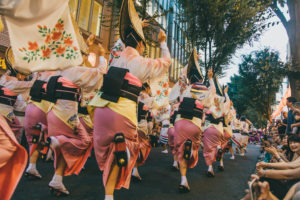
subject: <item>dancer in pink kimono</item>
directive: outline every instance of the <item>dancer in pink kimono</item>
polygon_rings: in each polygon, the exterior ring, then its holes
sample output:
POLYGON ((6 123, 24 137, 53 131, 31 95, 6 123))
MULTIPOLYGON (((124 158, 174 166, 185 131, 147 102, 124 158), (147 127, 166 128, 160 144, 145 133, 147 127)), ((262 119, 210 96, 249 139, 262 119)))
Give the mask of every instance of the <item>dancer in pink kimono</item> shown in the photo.
POLYGON ((189 81, 187 78, 187 65, 183 70, 182 74, 179 77, 178 81, 173 87, 170 93, 169 97, 169 101, 171 109, 170 120, 170 126, 168 130, 168 138, 169 146, 173 156, 173 160, 172 169, 177 171, 178 169, 179 171, 178 159, 176 155, 175 140, 175 127, 174 127, 177 114, 178 114, 178 110, 180 102, 180 98, 189 85, 189 81))
POLYGON ((26 92, 29 91, 37 77, 37 72, 33 77, 31 81, 20 81, 15 77, 6 75, 2 75, 0 79, 0 114, 4 117, 14 133, 17 139, 18 138, 20 134, 20 130, 23 126, 22 125, 16 117, 13 111, 14 109, 14 105, 16 101, 18 94, 21 94, 26 92))
POLYGON ((21 143, 23 136, 24 133, 25 135, 24 124, 25 114, 26 108, 28 104, 30 99, 29 95, 29 91, 27 90, 26 92, 18 95, 16 101, 16 102, 14 106, 14 113, 16 117, 19 121, 22 127, 20 130, 19 138, 17 138, 18 142, 21 143))
POLYGON ((170 126, 168 130, 168 137, 169 147, 173 156, 173 160, 172 169, 177 170, 175 171, 179 170, 178 163, 178 159, 176 155, 175 142, 175 126, 174 128, 176 118, 178 111, 179 103, 176 104, 172 106, 172 108, 173 111, 170 116, 170 126))
POLYGON ((132 23, 132 17, 138 18, 134 5, 133 0, 124 0, 121 10, 120 25, 120 35, 122 40, 126 47, 121 53, 119 58, 109 68, 108 72, 104 77, 103 85, 100 91, 90 103, 88 109, 94 116, 94 145, 96 158, 100 169, 103 173, 103 182, 105 189, 105 200, 109 200, 113 199, 114 190, 123 187, 128 189, 130 184, 131 172, 136 162, 139 151, 139 144, 137 130, 137 100, 142 87, 142 83, 148 80, 161 75, 162 73, 166 73, 171 62, 170 54, 165 42, 166 36, 162 30, 159 35, 162 58, 154 59, 141 56, 145 49, 144 35, 140 21, 134 21, 138 23, 132 23))
MULTIPOLYGON (((30 102, 27 107, 25 112, 25 116, 24 125, 26 138, 29 146, 29 164, 26 170, 25 176, 41 179, 42 177, 38 171, 36 165, 38 158, 43 147, 46 143, 47 135, 47 114, 51 107, 52 103, 46 100, 46 91, 47 83, 50 77, 56 73, 55 71, 49 71, 45 72, 41 72, 39 78, 35 82, 32 87, 30 93, 31 98, 30 102)), ((48 155, 52 155, 49 152, 48 155)))
POLYGON ((231 107, 231 102, 227 93, 228 89, 228 87, 226 87, 224 91, 225 96, 226 100, 223 107, 224 111, 223 128, 223 134, 221 138, 221 146, 222 152, 220 160, 220 164, 219 164, 218 168, 220 171, 224 171, 224 166, 223 157, 226 151, 229 150, 229 147, 227 146, 230 141, 232 137, 232 132, 230 124, 233 118, 233 115, 231 107))
MULTIPOLYGON (((220 96, 216 94, 213 98, 213 102, 212 103, 208 108, 209 109, 205 112, 206 116, 205 118, 204 133, 204 138, 203 145, 204 143, 203 155, 205 159, 206 164, 208 167, 207 176, 210 177, 214 177, 213 164, 216 160, 220 161, 221 157, 223 151, 221 147, 222 143, 221 143, 223 136, 223 131, 224 111, 224 107, 223 109, 225 98, 221 96, 222 94, 220 88, 219 91, 220 96)), ((219 88, 221 87, 216 87, 219 88)))
POLYGON ((181 181, 178 190, 183 193, 189 192, 190 190, 186 175, 187 171, 187 168, 191 168, 195 167, 198 161, 198 151, 201 141, 202 127, 201 127, 204 115, 204 108, 207 104, 208 100, 215 91, 214 86, 212 79, 213 74, 211 69, 209 70, 208 75, 211 85, 210 89, 204 95, 199 92, 195 89, 194 85, 201 85, 203 78, 198 62, 198 57, 195 49, 190 57, 188 66, 187 71, 187 76, 191 84, 184 92, 182 96, 183 98, 180 104, 177 116, 175 123, 175 133, 174 133, 176 157, 179 163, 181 177, 181 181))
POLYGON ((139 152, 135 167, 133 168, 132 175, 133 180, 141 181, 142 179, 138 171, 138 167, 143 165, 147 159, 149 154, 151 150, 151 145, 149 140, 148 137, 147 117, 149 108, 144 103, 140 102, 138 104, 138 132, 139 148, 139 152))
MULTIPOLYGON (((233 160, 235 159, 233 148, 232 149, 233 143, 233 130, 234 124, 233 126, 236 116, 236 112, 233 106, 233 102, 231 100, 230 103, 230 108, 228 112, 226 112, 224 120, 225 120, 224 131, 228 132, 231 137, 230 141, 229 141, 225 147, 225 152, 229 151, 231 155, 230 159, 233 160)), ((225 132, 224 133, 225 135, 225 132)))
POLYGON ((243 116, 240 118, 241 126, 241 136, 240 141, 241 147, 240 151, 241 149, 241 156, 244 156, 244 153, 247 153, 247 149, 248 141, 249 137, 250 127, 252 124, 245 116, 243 116))
POLYGON ((6 119, 0 114, 0 189, 1 187, 0 194, 1 200, 8 200, 12 198, 13 193, 17 186, 17 185, 21 178, 27 163, 27 153, 25 149, 18 143, 14 134, 8 124, 6 119))
POLYGON ((242 129, 241 122, 237 116, 236 116, 233 121, 232 125, 233 135, 232 140, 236 145, 236 154, 242 153, 241 155, 245 155, 243 153, 242 144, 242 138, 241 131, 242 129))
POLYGON ((90 92, 94 89, 95 85, 101 75, 101 71, 106 65, 106 61, 104 57, 104 50, 102 47, 99 62, 99 66, 95 68, 91 68, 79 66, 72 67, 61 71, 57 71, 56 75, 50 78, 47 85, 47 98, 54 103, 51 111, 47 114, 48 134, 51 140, 50 147, 55 151, 55 161, 54 165, 55 169, 55 173, 49 184, 50 189, 56 192, 56 195, 68 195, 69 191, 65 187, 62 181, 63 176, 68 176, 74 174, 78 175, 85 163, 90 153, 92 146, 92 140, 88 133, 80 121, 78 115, 78 110, 79 92, 80 88, 84 88, 85 91, 90 92))
POLYGON ((90 67, 94 68, 98 67, 100 71, 100 75, 98 79, 90 80, 94 82, 90 84, 94 86, 93 88, 87 87, 89 88, 81 88, 81 99, 78 105, 78 113, 79 119, 82 124, 92 139, 93 133, 93 122, 88 113, 87 106, 91 100, 92 100, 96 93, 101 87, 103 82, 103 75, 107 73, 107 64, 101 63, 103 64, 99 65, 100 61, 99 59, 100 57, 100 52, 102 51, 102 47, 96 44, 95 43, 95 35, 91 34, 87 40, 88 50, 88 55, 86 61, 84 61, 84 66, 86 65, 90 67))
POLYGON ((149 110, 152 106, 153 102, 153 98, 149 96, 151 91, 149 85, 146 83, 144 83, 138 99, 139 103, 138 104, 138 129, 139 149, 140 149, 136 164, 132 172, 132 177, 134 180, 141 181, 142 179, 138 171, 138 167, 144 165, 145 161, 146 161, 151 150, 151 146, 148 134, 148 124, 147 117, 148 119, 149 110))

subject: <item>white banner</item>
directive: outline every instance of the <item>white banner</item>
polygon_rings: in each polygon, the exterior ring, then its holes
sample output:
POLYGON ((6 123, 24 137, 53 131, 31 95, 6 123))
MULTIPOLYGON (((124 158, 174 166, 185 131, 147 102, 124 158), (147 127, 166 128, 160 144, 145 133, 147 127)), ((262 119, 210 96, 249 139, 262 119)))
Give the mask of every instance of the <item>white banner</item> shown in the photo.
POLYGON ((56 70, 67 68, 76 65, 80 65, 82 62, 82 58, 73 25, 71 19, 68 6, 68 0, 16 0, 12 7, 7 8, 1 5, 1 13, 5 15, 15 62, 14 67, 18 70, 25 73, 37 71, 56 70))

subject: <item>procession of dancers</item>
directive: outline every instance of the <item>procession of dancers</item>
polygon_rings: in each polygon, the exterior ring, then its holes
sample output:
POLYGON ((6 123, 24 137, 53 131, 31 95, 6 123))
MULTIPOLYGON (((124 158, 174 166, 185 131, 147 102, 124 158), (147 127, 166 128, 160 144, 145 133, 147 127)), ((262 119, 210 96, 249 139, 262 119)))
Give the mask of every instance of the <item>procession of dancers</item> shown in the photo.
POLYGON ((251 122, 244 117, 238 118, 228 93, 228 87, 222 88, 211 68, 204 77, 200 69, 198 52, 193 49, 177 83, 169 90, 168 71, 172 61, 166 42, 166 33, 161 29, 157 34, 162 56, 155 59, 143 57, 147 40, 142 29, 150 25, 139 19, 132 0, 123 0, 119 25, 120 39, 114 44, 107 62, 104 48, 95 42, 95 35, 90 35, 86 41, 82 38, 76 23, 70 16, 67 0, 60 1, 56 0, 51 1, 41 0, 39 4, 31 4, 31 0, 12 0, 0 2, 0 14, 5 17, 12 45, 6 52, 6 63, 9 69, 0 77, 0 197, 5 200, 10 199, 23 173, 29 179, 43 179, 38 169, 37 160, 54 160, 54 174, 48 185, 52 194, 58 196, 63 196, 71 194, 62 181, 65 176, 80 174, 88 158, 94 153, 102 175, 105 192, 104 200, 113 200, 115 189, 128 188, 132 179, 143 180, 138 169, 144 165, 152 148, 157 145, 158 133, 160 142, 164 147, 163 153, 168 153, 167 143, 175 161, 169 164, 180 173, 181 179, 178 190, 185 193, 190 191, 187 170, 197 165, 201 147, 207 168, 206 176, 214 177, 213 163, 218 162, 218 170, 224 171, 223 155, 228 151, 233 155, 230 159, 234 159, 233 143, 242 157, 246 152, 251 122), (20 145, 23 129, 29 146, 29 153, 20 145), (31 34, 20 36, 22 30, 30 30, 31 34), (155 134, 154 127, 160 126, 160 132, 155 134))

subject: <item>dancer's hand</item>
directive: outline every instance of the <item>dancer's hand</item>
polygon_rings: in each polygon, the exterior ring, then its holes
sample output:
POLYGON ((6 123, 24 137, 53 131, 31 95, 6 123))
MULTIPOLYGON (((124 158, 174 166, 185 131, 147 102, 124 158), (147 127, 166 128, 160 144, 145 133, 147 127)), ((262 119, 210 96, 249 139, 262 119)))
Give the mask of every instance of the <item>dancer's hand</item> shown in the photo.
POLYGON ((161 29, 160 30, 160 34, 159 32, 158 39, 160 43, 167 41, 166 40, 166 36, 165 32, 161 29))
POLYGON ((101 44, 99 43, 98 45, 99 49, 99 53, 100 51, 99 56, 104 56, 105 54, 105 50, 101 44))
POLYGON ((213 75, 213 72, 211 67, 208 71, 208 74, 207 75, 209 79, 212 79, 213 75))
POLYGON ((144 19, 141 24, 142 24, 142 28, 144 28, 150 25, 148 20, 144 19))
POLYGON ((229 86, 226 86, 225 90, 224 88, 224 93, 228 93, 229 86))

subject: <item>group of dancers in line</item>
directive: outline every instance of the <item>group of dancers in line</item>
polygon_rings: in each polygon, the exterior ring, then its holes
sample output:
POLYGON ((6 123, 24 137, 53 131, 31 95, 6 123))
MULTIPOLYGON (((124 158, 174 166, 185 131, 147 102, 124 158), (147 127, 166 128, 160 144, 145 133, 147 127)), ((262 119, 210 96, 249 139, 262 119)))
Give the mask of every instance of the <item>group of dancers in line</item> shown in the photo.
MULTIPOLYGON (((10 199, 24 171, 27 177, 42 179, 37 167, 37 160, 41 158, 47 160, 54 154, 54 174, 48 185, 52 193, 58 196, 70 194, 63 183, 63 177, 74 174, 78 175, 82 169, 93 148, 99 168, 102 172, 103 183, 105 190, 105 200, 113 199, 114 189, 129 188, 131 177, 141 179, 137 168, 144 164, 151 150, 151 140, 153 124, 155 117, 152 112, 153 100, 151 96, 151 87, 147 83, 164 73, 168 73, 168 69, 171 63, 170 53, 166 43, 166 34, 161 29, 158 35, 162 57, 154 59, 142 57, 146 44, 143 32, 143 23, 139 19, 132 0, 124 0, 121 10, 120 31, 120 38, 112 49, 108 63, 104 57, 105 52, 102 46, 95 43, 95 36, 91 35, 86 42, 88 50, 80 46, 84 63, 80 66, 73 66, 65 69, 36 72, 32 73, 29 79, 14 69, 14 60, 10 48, 6 53, 6 63, 10 69, 0 77, 0 193, 1 199, 10 199), (29 154, 19 143, 23 126, 29 147, 29 154)), ((248 140, 247 133, 250 125, 245 118, 237 119, 235 111, 227 93, 228 87, 222 90, 213 74, 212 70, 208 70, 209 88, 203 82, 203 76, 199 67, 197 52, 194 50, 178 81, 173 88, 169 96, 169 107, 167 117, 160 119, 162 123, 161 138, 168 142, 174 158, 173 167, 180 170, 181 180, 178 188, 180 192, 189 192, 190 188, 186 177, 187 169, 195 167, 198 161, 198 148, 203 142, 203 154, 208 167, 207 176, 214 177, 213 162, 219 161, 219 170, 224 171, 223 157, 227 148, 232 150, 231 139, 236 143, 243 156, 248 140)), ((0 9, 12 9, 1 2, 0 9)), ((11 6, 17 6, 19 2, 15 1, 11 6)))

